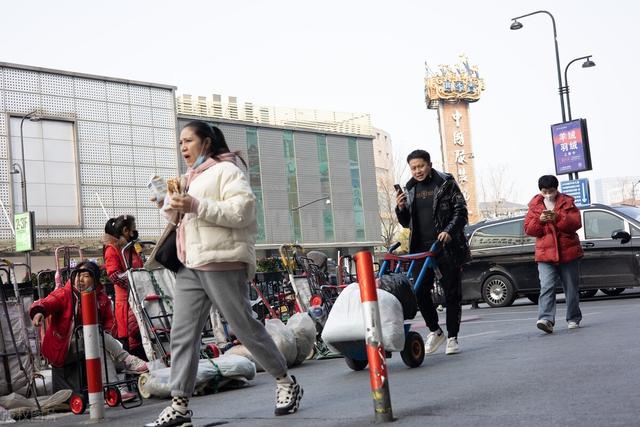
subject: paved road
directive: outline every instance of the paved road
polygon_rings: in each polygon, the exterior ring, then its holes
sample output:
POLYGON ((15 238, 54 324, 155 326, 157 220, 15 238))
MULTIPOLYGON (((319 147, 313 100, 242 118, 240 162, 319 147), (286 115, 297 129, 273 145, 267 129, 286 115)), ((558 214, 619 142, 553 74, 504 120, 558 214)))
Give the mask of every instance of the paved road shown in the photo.
MULTIPOLYGON (((407 369, 396 353, 389 361, 390 387, 396 426, 582 426, 640 426, 640 342, 638 330, 640 323, 640 294, 625 294, 620 297, 582 302, 583 328, 568 331, 564 319, 564 304, 559 304, 556 333, 545 335, 535 328, 537 306, 519 299, 513 307, 498 309, 482 308, 473 310, 465 307, 460 341, 462 354, 447 356, 440 352, 428 357, 421 368, 407 369)), ((194 423, 198 426, 356 426, 373 424, 373 406, 369 391, 368 371, 354 372, 349 370, 341 359, 306 362, 292 371, 306 389, 301 409, 296 415, 276 418, 272 416, 275 388, 270 377, 260 373, 248 388, 193 399, 194 423)), ((149 400, 142 407, 128 410, 108 408, 103 426, 139 426, 151 420, 166 405, 166 401, 149 400)), ((88 416, 64 415, 33 423, 54 426, 89 424, 88 416)), ((418 325, 417 330, 425 335, 427 329, 418 325)))

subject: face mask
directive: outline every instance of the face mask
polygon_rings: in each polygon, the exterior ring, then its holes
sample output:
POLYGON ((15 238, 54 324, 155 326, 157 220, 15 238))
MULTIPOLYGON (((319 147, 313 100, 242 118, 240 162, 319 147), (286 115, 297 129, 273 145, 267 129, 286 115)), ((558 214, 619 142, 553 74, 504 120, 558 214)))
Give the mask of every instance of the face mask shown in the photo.
POLYGON ((204 154, 205 147, 203 144, 200 155, 197 157, 194 163, 191 167, 191 169, 195 169, 207 160, 206 156, 204 154))
POLYGON ((552 193, 554 194, 543 194, 544 199, 549 202, 553 202, 556 198, 557 197, 557 193, 552 193))
POLYGON ((193 169, 195 169, 203 163, 205 162, 206 158, 204 155, 199 155, 194 163, 191 167, 193 169))
POLYGON ((130 238, 129 236, 129 241, 133 241, 138 239, 139 235, 137 230, 133 230, 131 233, 130 238))

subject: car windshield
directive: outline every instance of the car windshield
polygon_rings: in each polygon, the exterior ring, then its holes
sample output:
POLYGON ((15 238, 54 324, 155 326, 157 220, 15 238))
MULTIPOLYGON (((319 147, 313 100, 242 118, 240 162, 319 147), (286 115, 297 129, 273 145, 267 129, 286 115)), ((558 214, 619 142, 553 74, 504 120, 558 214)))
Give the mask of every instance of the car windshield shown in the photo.
POLYGON ((613 209, 635 220, 640 222, 640 209, 639 207, 631 206, 613 206, 613 209))

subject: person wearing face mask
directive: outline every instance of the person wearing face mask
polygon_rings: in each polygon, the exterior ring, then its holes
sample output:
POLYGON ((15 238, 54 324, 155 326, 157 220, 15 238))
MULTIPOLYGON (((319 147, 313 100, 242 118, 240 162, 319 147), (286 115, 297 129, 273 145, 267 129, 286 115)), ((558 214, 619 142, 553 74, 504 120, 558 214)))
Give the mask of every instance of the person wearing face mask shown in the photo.
MULTIPOLYGON (((54 390, 74 387, 69 383, 76 380, 77 360, 76 347, 72 343, 74 327, 82 326, 82 314, 80 293, 90 289, 95 289, 99 324, 104 332, 104 341, 100 340, 100 344, 104 343, 105 349, 111 360, 124 364, 125 372, 139 374, 149 371, 145 362, 124 350, 120 342, 113 338, 110 332, 114 322, 111 302, 100 282, 100 269, 96 264, 90 261, 82 261, 76 267, 72 273, 70 278, 63 287, 56 289, 45 297, 34 302, 29 309, 29 315, 34 326, 38 327, 42 325, 46 317, 50 317, 40 349, 41 353, 47 359, 54 369, 54 390)), ((109 360, 105 360, 111 382, 118 380, 113 363, 109 360)), ((124 402, 135 398, 135 394, 130 392, 123 388, 120 393, 124 402)), ((104 370, 101 370, 103 375, 104 382, 104 370)))
MULTIPOLYGON (((461 321, 461 273, 462 265, 470 260, 470 252, 463 230, 468 221, 468 214, 465 198, 452 175, 440 172, 432 168, 429 153, 423 150, 415 150, 408 155, 407 160, 412 177, 406 185, 406 191, 398 192, 397 197, 396 215, 400 224, 406 228, 410 228, 409 251, 413 253, 429 251, 433 243, 437 240, 443 244, 443 249, 436 259, 443 276, 440 282, 445 293, 446 309, 447 343, 445 349, 447 355, 459 353, 458 335, 461 321)), ((429 269, 416 297, 420 311, 430 332, 425 343, 425 354, 432 354, 445 342, 445 336, 439 325, 438 313, 431 296, 431 290, 434 280, 434 269, 429 269)))
MULTIPOLYGON (((128 215, 122 215, 114 219, 110 219, 105 226, 105 235, 103 253, 107 275, 114 286, 115 294, 115 304, 116 336, 129 351, 144 359, 145 355, 141 343, 139 328, 132 311, 129 306, 128 301, 129 284, 127 276, 125 260, 122 255, 122 248, 128 243, 139 238, 134 216, 128 215)), ((125 257, 130 268, 142 268, 144 263, 132 244, 126 251, 125 257)))
POLYGON ((544 175, 537 180, 540 191, 529 203, 524 225, 525 234, 536 238, 535 251, 535 260, 538 265, 540 288, 537 328, 548 334, 552 334, 555 323, 555 306, 556 300, 555 289, 561 284, 566 298, 566 318, 568 329, 578 329, 582 318, 579 302, 579 264, 583 252, 577 232, 582 226, 580 213, 571 196, 558 192, 558 179, 552 175, 544 175))
POLYGON ((171 402, 148 427, 191 425, 191 412, 188 408, 189 400, 193 393, 198 364, 201 333, 212 306, 220 311, 239 339, 257 361, 276 381, 276 396, 275 415, 287 415, 297 411, 304 392, 294 377, 289 375, 285 359, 261 322, 252 317, 249 298, 249 280, 254 277, 256 266, 255 246, 257 231, 256 200, 247 178, 237 163, 247 166, 237 152, 230 152, 223 134, 217 127, 196 120, 185 125, 180 134, 180 151, 189 168, 185 180, 186 184, 182 194, 171 194, 166 208, 168 215, 177 212, 181 215, 176 233, 177 256, 183 265, 176 274, 171 339, 171 402))

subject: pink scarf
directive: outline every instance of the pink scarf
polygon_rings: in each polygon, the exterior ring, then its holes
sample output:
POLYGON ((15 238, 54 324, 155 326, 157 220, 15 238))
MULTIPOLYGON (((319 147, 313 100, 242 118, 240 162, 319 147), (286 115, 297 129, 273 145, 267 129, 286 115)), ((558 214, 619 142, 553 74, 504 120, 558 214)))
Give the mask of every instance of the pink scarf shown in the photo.
MULTIPOLYGON (((206 170, 222 161, 228 161, 236 164, 237 156, 233 153, 229 152, 218 155, 218 159, 209 158, 195 169, 189 168, 185 176, 186 182, 185 191, 187 191, 191 183, 206 170)), ((178 257, 180 261, 184 264, 186 259, 185 239, 183 223, 185 221, 181 221, 176 231, 176 242, 178 257)), ((191 214, 195 216, 197 214, 191 214)))

